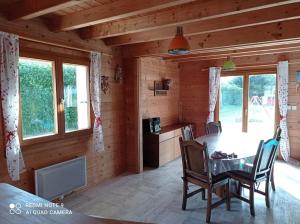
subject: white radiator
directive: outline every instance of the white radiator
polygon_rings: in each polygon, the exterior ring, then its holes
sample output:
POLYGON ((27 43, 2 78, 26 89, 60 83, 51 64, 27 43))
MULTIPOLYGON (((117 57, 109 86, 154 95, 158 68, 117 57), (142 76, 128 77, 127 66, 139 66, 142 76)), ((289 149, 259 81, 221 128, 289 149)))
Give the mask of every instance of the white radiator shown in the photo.
POLYGON ((64 195, 82 187, 86 186, 87 182, 86 171, 86 156, 81 156, 81 157, 46 167, 41 169, 35 170, 35 193, 39 196, 48 200, 52 200, 59 197, 64 196, 64 195))

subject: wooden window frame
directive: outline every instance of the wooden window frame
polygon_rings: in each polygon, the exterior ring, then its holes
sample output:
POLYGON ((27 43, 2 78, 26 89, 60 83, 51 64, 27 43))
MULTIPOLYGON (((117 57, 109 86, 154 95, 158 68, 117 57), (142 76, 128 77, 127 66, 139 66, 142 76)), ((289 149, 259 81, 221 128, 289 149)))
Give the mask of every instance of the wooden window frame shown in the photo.
MULTIPOLYGON (((278 77, 276 69, 273 69, 269 68, 271 69, 253 70, 239 70, 231 72, 227 72, 221 73, 221 77, 232 76, 242 76, 243 78, 243 101, 242 128, 242 132, 247 132, 248 130, 248 103, 248 99, 249 81, 249 77, 252 75, 271 74, 275 74, 276 76, 276 83, 275 104, 275 112, 274 131, 279 124, 280 120, 279 112, 278 97, 278 77)), ((217 103, 215 113, 215 121, 219 121, 220 103, 219 99, 220 95, 220 94, 219 94, 217 99, 217 103)))
POLYGON ((43 136, 39 136, 27 139, 23 139, 22 126, 22 116, 21 97, 20 95, 19 109, 19 120, 18 133, 20 137, 20 146, 27 146, 39 143, 44 143, 67 138, 73 138, 83 136, 87 136, 92 134, 92 122, 94 118, 91 105, 90 98, 90 92, 89 83, 87 81, 88 98, 89 124, 89 128, 80 130, 76 130, 69 132, 65 132, 65 122, 64 107, 62 103, 62 99, 64 98, 63 77, 63 63, 70 64, 78 65, 82 65, 87 67, 87 80, 89 81, 89 75, 90 63, 89 59, 84 57, 80 57, 54 53, 46 51, 32 51, 27 49, 25 50, 21 49, 20 54, 20 58, 25 58, 41 60, 52 61, 54 66, 53 71, 54 91, 55 103, 56 133, 49 135, 43 136))

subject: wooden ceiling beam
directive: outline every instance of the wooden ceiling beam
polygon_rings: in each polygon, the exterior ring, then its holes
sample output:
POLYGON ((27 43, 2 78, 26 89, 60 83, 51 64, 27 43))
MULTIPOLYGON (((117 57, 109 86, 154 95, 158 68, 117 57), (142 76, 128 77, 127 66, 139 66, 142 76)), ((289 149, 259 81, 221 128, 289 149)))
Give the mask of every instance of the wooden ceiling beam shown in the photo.
MULTIPOLYGON (((283 53, 275 54, 251 56, 247 57, 242 57, 234 59, 235 64, 237 65, 237 72, 242 67, 247 67, 251 68, 251 71, 255 70, 259 70, 259 67, 263 66, 264 64, 266 68, 268 64, 269 65, 273 65, 276 69, 276 65, 278 64, 278 61, 287 60, 289 61, 289 65, 297 63, 298 64, 299 62, 300 52, 287 52, 283 53)), ((216 59, 214 60, 210 60, 209 62, 210 66, 222 66, 224 62, 224 59, 216 59)), ((195 63, 191 61, 186 63, 195 63)), ((227 72, 230 73, 232 72, 227 72)))
POLYGON ((2 12, 6 15, 9 20, 27 19, 31 19, 59 10, 78 4, 79 0, 22 0, 9 5, 2 12))
POLYGON ((84 39, 94 39, 111 37, 116 36, 138 32, 147 31, 159 28, 163 28, 176 25, 180 25, 188 23, 200 21, 232 15, 262 9, 283 5, 299 2, 299 0, 225 0, 227 1, 219 0, 199 0, 194 2, 172 8, 167 10, 163 10, 147 15, 125 19, 125 20, 114 21, 110 23, 105 23, 90 27, 85 28, 80 31, 81 37, 84 39))
POLYGON ((243 56, 261 54, 267 54, 277 52, 290 52, 299 51, 300 49, 300 43, 294 43, 290 44, 283 44, 264 47, 251 48, 247 49, 235 50, 228 50, 217 52, 200 53, 196 53, 188 55, 171 56, 167 56, 163 58, 164 60, 177 61, 193 59, 203 60, 210 59, 217 57, 221 57, 224 58, 228 56, 230 56, 234 58, 243 56))
MULTIPOLYGON (((236 48, 240 49, 244 49, 255 46, 259 47, 264 46, 270 46, 285 43, 292 41, 300 42, 300 30, 295 28, 300 26, 300 19, 255 26, 232 30, 192 36, 188 38, 192 53, 193 52, 198 52, 210 50, 215 52, 219 50, 223 51, 224 49, 233 50, 236 48)), ((123 50, 124 56, 132 56, 155 55, 167 56, 167 52, 170 40, 165 40, 122 46, 123 50)))
POLYGON ((23 20, 16 22, 9 21, 4 17, 0 15, 0 30, 5 32, 12 33, 19 35, 20 39, 23 39, 55 46, 58 46, 70 49, 73 49, 81 51, 86 51, 88 52, 93 51, 97 51, 102 52, 106 54, 112 54, 112 48, 105 45, 102 40, 94 40, 84 41, 74 32, 54 33, 49 30, 41 20, 35 20, 31 21, 23 20))
POLYGON ((122 19, 128 17, 150 12, 178 5, 195 1, 196 0, 147 0, 129 1, 119 0, 111 3, 106 6, 103 5, 89 9, 63 16, 55 19, 53 24, 50 24, 50 29, 54 31, 64 31, 76 29, 84 27, 90 26, 101 23, 110 22, 114 20, 122 19))
MULTIPOLYGON (((263 51, 255 50, 250 52, 238 53, 234 54, 230 54, 235 62, 236 57, 237 58, 248 57, 252 57, 266 55, 280 55, 288 53, 299 53, 300 51, 300 46, 299 44, 298 48, 288 49, 289 48, 285 49, 277 50, 271 49, 268 51, 263 51)), ((227 58, 228 54, 215 54, 217 55, 206 56, 208 57, 199 56, 183 58, 179 59, 174 59, 170 61, 180 63, 182 62, 197 61, 217 60, 224 60, 227 58)))
MULTIPOLYGON (((216 18, 204 21, 200 21, 183 25, 184 36, 189 36, 208 33, 212 32, 228 30, 264 24, 271 23, 300 18, 300 3, 295 3, 288 5, 284 6, 280 6, 254 11, 247 12, 240 14, 232 15, 220 18, 216 18)), ((136 43, 153 41, 158 40, 168 39, 173 37, 175 33, 176 27, 172 26, 173 27, 168 27, 154 30, 118 36, 104 39, 105 43, 110 46, 117 46, 136 43)))

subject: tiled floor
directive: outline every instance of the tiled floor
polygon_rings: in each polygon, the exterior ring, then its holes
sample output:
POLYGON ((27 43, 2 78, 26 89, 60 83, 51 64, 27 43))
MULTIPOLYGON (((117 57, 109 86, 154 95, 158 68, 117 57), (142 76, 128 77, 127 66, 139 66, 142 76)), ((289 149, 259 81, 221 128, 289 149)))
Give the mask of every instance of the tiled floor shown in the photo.
MULTIPOLYGON (((178 224, 183 224, 205 223, 206 207, 206 201, 201 200, 200 195, 189 199, 186 212, 181 210, 182 189, 181 174, 181 160, 176 160, 158 169, 148 170, 141 174, 134 175, 130 174, 118 177, 105 183, 92 188, 84 192, 66 197, 64 201, 66 207, 85 214, 129 220, 155 223, 178 224)), ((256 214, 255 218, 251 217, 248 204, 240 202, 236 199, 232 199, 232 211, 226 211, 225 204, 213 210, 211 219, 212 223, 257 223, 300 224, 300 168, 281 162, 276 162, 275 171, 276 192, 271 191, 271 208, 267 209, 265 205, 264 197, 257 194, 255 196, 255 204, 256 214)))

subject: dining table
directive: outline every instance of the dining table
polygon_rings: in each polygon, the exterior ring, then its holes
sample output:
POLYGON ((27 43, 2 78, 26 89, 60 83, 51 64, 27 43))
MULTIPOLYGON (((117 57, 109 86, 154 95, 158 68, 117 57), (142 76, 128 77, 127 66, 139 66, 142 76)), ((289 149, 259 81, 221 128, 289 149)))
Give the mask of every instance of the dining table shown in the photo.
POLYGON ((198 143, 202 144, 206 143, 209 157, 209 167, 212 174, 216 175, 230 171, 239 170, 247 172, 251 172, 255 156, 261 139, 256 135, 252 135, 244 132, 240 133, 240 132, 235 133, 229 132, 228 133, 224 132, 225 133, 212 134, 201 136, 195 139, 198 143), (213 156, 215 152, 220 152, 225 153, 229 155, 235 154, 235 157, 231 156, 224 158, 214 158, 213 156))

